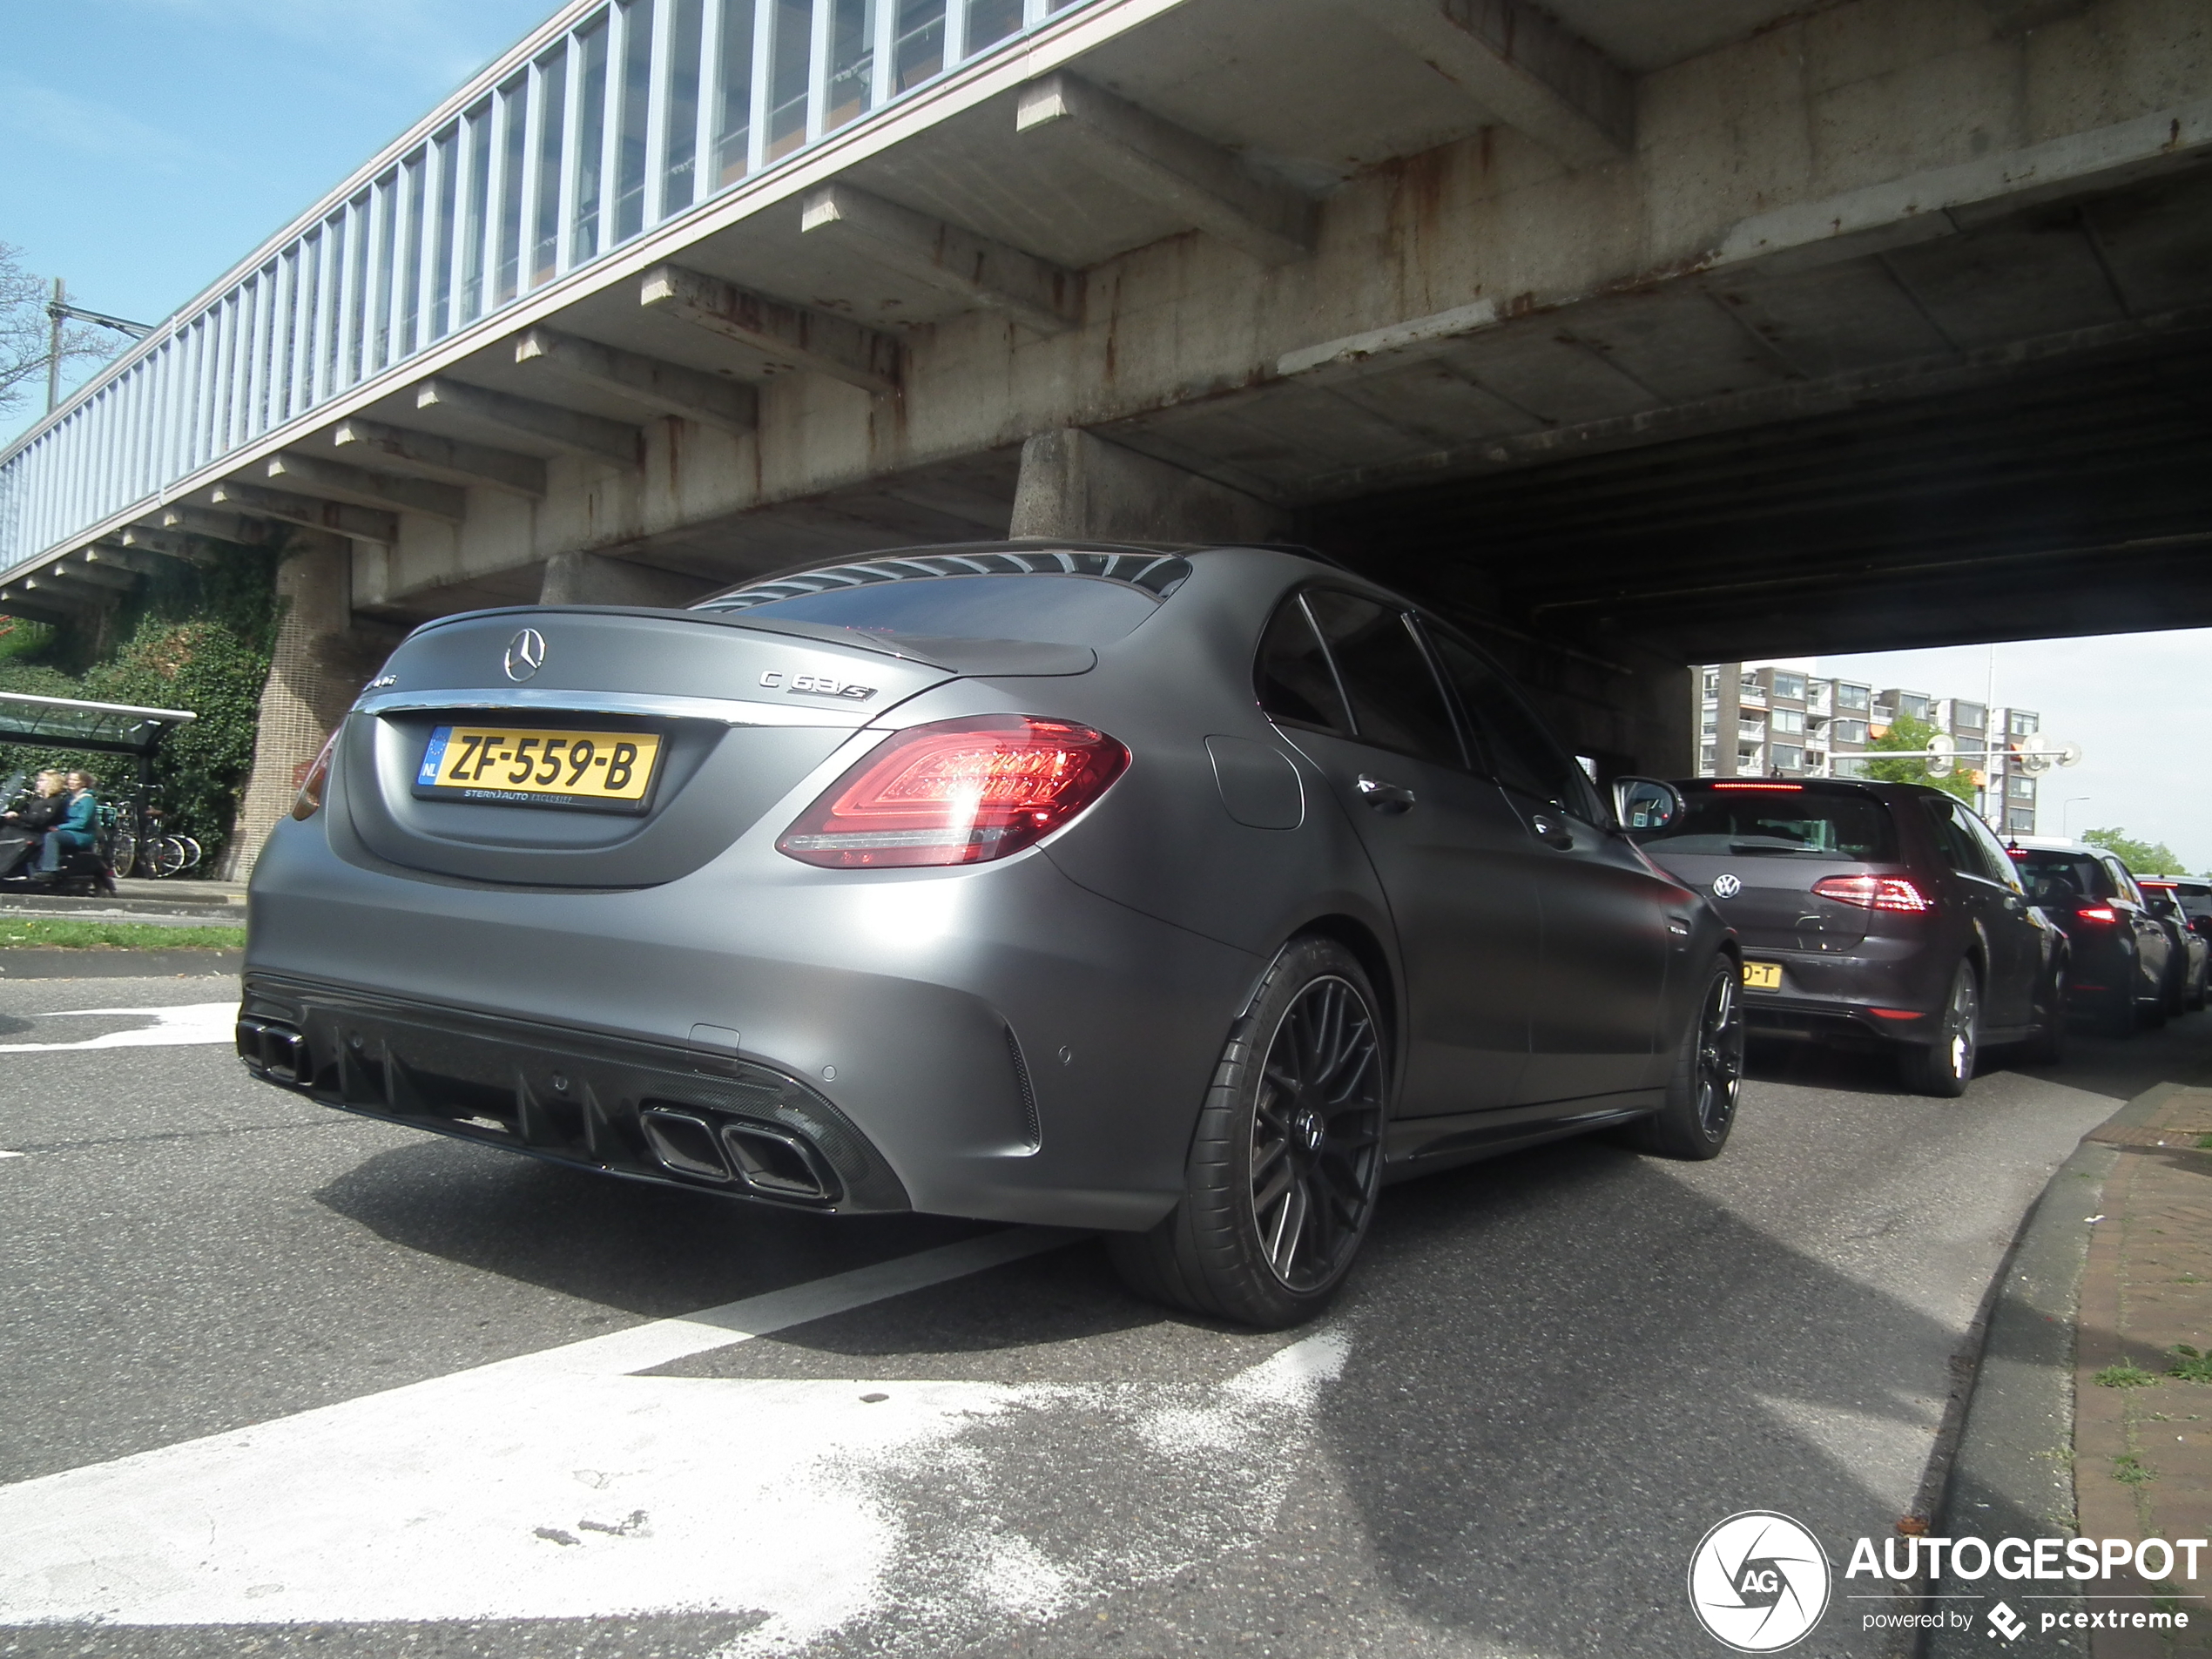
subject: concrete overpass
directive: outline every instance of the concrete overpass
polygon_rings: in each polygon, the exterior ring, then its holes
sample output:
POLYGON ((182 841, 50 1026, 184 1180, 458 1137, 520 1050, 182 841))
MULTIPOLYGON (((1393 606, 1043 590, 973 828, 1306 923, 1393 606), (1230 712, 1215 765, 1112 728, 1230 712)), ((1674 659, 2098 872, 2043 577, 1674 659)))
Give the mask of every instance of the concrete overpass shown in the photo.
POLYGON ((260 817, 394 625, 459 608, 524 600, 677 602, 759 570, 894 544, 999 535, 1306 538, 1398 580, 1488 631, 1584 751, 1669 771, 1687 765, 1694 732, 1683 664, 1743 656, 2212 623, 2206 365, 2212 355, 2212 12, 2184 0, 640 0, 570 6, 0 459, 0 604, 55 617, 95 612, 139 564, 287 529, 311 554, 286 566, 296 603, 265 729, 260 817))

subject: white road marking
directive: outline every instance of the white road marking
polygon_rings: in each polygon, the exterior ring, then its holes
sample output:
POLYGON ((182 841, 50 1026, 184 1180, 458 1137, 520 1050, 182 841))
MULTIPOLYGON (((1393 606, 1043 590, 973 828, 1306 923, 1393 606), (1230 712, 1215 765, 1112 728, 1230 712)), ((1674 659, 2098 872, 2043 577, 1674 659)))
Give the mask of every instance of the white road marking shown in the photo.
POLYGON ((860 1563, 880 1559, 886 1527, 839 1510, 825 1540, 826 1493, 809 1482, 809 1469, 846 1451, 864 1457, 955 1431, 976 1413, 1004 1409, 1021 1391, 961 1383, 904 1385, 883 1403, 862 1404, 853 1383, 729 1383, 626 1375, 1062 1246, 1075 1234, 1024 1228, 995 1233, 672 1319, 661 1320, 259 1425, 0 1488, 0 1622, 101 1619, 126 1623, 570 1616, 698 1607, 743 1608, 802 1603, 834 1623, 845 1609, 809 1593, 826 1546, 860 1563))
POLYGON ((233 1043, 239 1005, 234 1001, 156 1008, 146 1007, 58 1011, 37 1017, 51 1018, 127 1015, 154 1020, 154 1025, 108 1033, 93 1038, 67 1042, 0 1044, 0 1053, 51 1052, 138 1047, 233 1043))
POLYGON ((17 1151, 0 1150, 0 1159, 24 1157, 25 1154, 17 1151))
POLYGON ((135 1625, 557 1618, 716 1612, 759 1619, 723 1659, 791 1652, 878 1614, 947 1631, 1049 1616, 1103 1585, 1174 1572, 1197 1556, 1249 1541, 1272 1526, 1320 1392, 1343 1368, 1349 1344, 1334 1330, 1305 1339, 1222 1384, 1189 1388, 1106 1380, 1074 1386, 954 1381, 705 1379, 628 1374, 1057 1247, 1072 1234, 1018 1229, 199 1440, 0 1488, 0 1622, 96 1621, 135 1625), (1157 1514, 1102 1511, 1097 1529, 1024 1530, 1022 1506, 1042 1490, 1050 1513, 1066 1512, 1065 1475, 1038 1461, 1037 1440, 1062 1441, 1074 1427, 1033 1419, 1064 1408, 1116 1449, 1157 1514))

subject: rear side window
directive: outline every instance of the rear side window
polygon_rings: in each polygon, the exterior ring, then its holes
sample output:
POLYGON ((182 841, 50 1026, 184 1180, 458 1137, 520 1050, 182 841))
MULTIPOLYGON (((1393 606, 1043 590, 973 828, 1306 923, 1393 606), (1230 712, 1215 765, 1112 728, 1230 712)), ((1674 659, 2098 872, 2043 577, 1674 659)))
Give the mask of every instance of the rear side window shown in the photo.
POLYGON ((1894 863, 1898 856, 1895 826, 1888 806, 1878 798, 1855 793, 1757 788, 1736 790, 1692 786, 1685 792, 1687 810, 1676 821, 1656 832, 1637 833, 1638 842, 1679 853, 1734 857, 1770 857, 1844 862, 1894 863))
POLYGON ((1988 880, 2000 880, 1986 858, 1979 843, 1964 821, 1965 812, 1948 799, 1920 798, 1940 859, 1957 873, 1988 880))
POLYGON ((1256 687, 1263 711, 1274 719, 1350 738, 1352 730, 1336 678, 1300 597, 1294 595, 1280 604, 1264 635, 1256 666, 1256 687))
POLYGON ((2060 852, 2030 851, 2018 862, 2021 874, 2033 886, 2058 896, 2098 899, 2115 896, 2117 892, 2102 862, 2090 854, 2060 852))
POLYGON ((2147 907, 2155 914, 2165 919, 2182 920, 2184 914, 2170 891, 2154 886, 2145 886, 2141 887, 2147 907))
POLYGON ((1960 804, 1953 808, 1954 815, 1973 841, 1991 879, 2015 892, 2024 891, 2024 885, 2006 849, 1984 821, 1960 804))
POLYGON ((1512 790, 1557 806, 1595 825, 1602 812, 1588 778, 1527 709, 1499 671, 1469 645, 1433 628, 1428 631, 1440 665, 1477 732, 1498 781, 1512 790))
POLYGON ((1454 767, 1464 763, 1443 693, 1402 611, 1357 595, 1320 589, 1305 595, 1307 608, 1325 643, 1350 706, 1357 738, 1363 742, 1454 767))
POLYGON ((744 617, 794 621, 864 631, 927 637, 1011 640, 1102 648, 1123 638, 1157 610, 1161 600, 1142 588, 1118 582, 1072 575, 974 575, 886 581, 748 604, 739 612, 744 617))

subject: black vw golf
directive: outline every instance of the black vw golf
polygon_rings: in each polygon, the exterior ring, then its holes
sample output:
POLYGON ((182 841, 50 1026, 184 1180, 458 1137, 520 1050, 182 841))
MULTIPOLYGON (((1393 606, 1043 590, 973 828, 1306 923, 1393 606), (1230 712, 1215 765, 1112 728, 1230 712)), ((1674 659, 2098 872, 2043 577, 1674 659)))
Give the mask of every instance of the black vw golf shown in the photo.
POLYGON ((2067 938, 2033 904, 2002 843, 1954 797, 1925 786, 1855 780, 1721 779, 1682 782, 1688 811, 1673 823, 1635 835, 1655 861, 1711 899, 1744 950, 1745 1013, 1754 1029, 1777 1035, 1882 1042, 1896 1047, 1911 1087, 1948 1096, 1964 1092, 1981 1046, 2027 1042, 2044 1060, 2059 1058, 2066 1022, 2067 938))

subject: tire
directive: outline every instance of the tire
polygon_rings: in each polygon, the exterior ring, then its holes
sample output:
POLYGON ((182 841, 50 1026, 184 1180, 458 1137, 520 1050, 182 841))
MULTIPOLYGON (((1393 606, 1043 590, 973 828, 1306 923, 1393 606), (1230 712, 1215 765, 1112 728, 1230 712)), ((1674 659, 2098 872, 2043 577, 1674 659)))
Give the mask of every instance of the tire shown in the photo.
POLYGON ((1936 1097, 1961 1096, 1973 1076, 1979 1046, 1979 998, 1977 980, 1971 963, 1962 961, 1953 973, 1951 988, 1939 1018, 1939 1033, 1934 1042, 1905 1049, 1900 1059, 1905 1085, 1912 1092, 1936 1097))
POLYGON ((197 867, 202 860, 204 853, 200 844, 194 839, 187 836, 175 838, 184 853, 184 860, 179 870, 188 870, 197 867))
POLYGON ((2171 981, 2166 991, 2163 1006, 2165 1014, 2169 1017, 2177 1016, 2188 1011, 2188 1001, 2189 975, 2187 963, 2185 959, 2180 972, 2173 975, 2171 981))
POLYGON ((2058 1066, 2065 1062, 2068 1032, 2067 975, 2064 961, 2054 965, 2041 1018, 2035 1034, 2024 1046, 2025 1055, 2031 1063, 2044 1066, 2058 1066))
POLYGON ((138 837, 128 830, 119 830, 115 836, 111 849, 111 867, 117 878, 127 878, 133 869, 138 848, 138 837))
POLYGON ((2212 977, 2212 963, 2208 963, 2207 967, 2199 970, 2190 988, 2185 1005, 2185 1010, 2188 1012, 2201 1012, 2206 1008, 2208 1001, 2208 979, 2212 977))
POLYGON ((1136 1294, 1202 1314, 1267 1329, 1287 1328, 1311 1318, 1325 1307, 1347 1277, 1373 1213, 1382 1171, 1382 1135, 1386 1109, 1386 1042, 1367 977, 1347 950, 1328 940, 1303 939, 1288 945, 1268 972, 1248 1012, 1232 1027, 1201 1109, 1188 1159, 1184 1195, 1169 1216, 1148 1232, 1110 1236, 1109 1251, 1123 1280, 1136 1294))
POLYGON ((158 879, 165 879, 175 875, 184 866, 185 851, 174 837, 163 836, 155 839, 142 849, 148 874, 158 879))
POLYGON ((1717 1157, 1729 1140, 1739 1103, 1746 1035, 1740 1003, 1741 970, 1731 958, 1721 954, 1711 961, 1690 1020, 1677 1049, 1662 1107, 1658 1112, 1625 1127, 1620 1136, 1627 1145, 1652 1155, 1683 1160, 1705 1160, 1717 1157))

